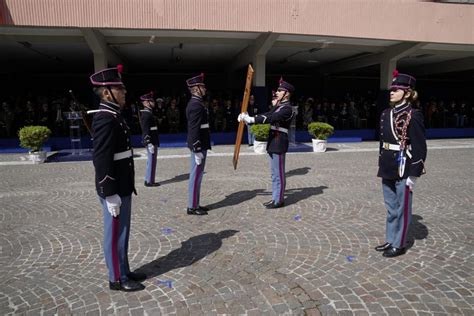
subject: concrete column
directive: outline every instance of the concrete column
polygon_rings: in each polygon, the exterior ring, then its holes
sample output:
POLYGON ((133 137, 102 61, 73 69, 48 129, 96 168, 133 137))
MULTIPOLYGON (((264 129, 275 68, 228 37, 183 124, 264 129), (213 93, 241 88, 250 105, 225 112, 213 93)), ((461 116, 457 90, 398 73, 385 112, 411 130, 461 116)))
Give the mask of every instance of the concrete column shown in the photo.
POLYGON ((380 68, 380 90, 389 90, 393 77, 393 71, 396 69, 397 61, 398 60, 394 59, 385 58, 385 59, 381 61, 380 68))
POLYGON ((107 68, 110 60, 112 63, 117 64, 121 63, 120 58, 108 47, 104 37, 98 30, 87 28, 81 29, 81 31, 89 47, 93 53, 94 57, 94 68, 96 72, 102 69, 107 68))
POLYGON ((266 86, 266 55, 264 54, 260 54, 254 56, 252 64, 254 69, 254 77, 253 82, 255 87, 256 86, 261 87, 266 86))
POLYGON ((97 52, 93 52, 94 60, 94 70, 97 71, 108 67, 108 62, 106 54, 97 52))

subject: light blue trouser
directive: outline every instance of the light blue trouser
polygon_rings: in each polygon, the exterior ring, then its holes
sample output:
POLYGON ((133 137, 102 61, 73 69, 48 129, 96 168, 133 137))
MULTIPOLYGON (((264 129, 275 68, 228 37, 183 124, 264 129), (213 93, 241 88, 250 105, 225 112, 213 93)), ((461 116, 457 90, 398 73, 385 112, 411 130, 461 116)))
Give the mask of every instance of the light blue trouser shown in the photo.
POLYGON ((201 184, 204 172, 205 165, 207 154, 207 150, 202 151, 204 157, 201 164, 197 165, 195 161, 195 153, 191 151, 190 162, 190 175, 188 187, 188 207, 194 209, 200 207, 200 194, 201 184))
POLYGON ((254 144, 255 136, 251 131, 251 130, 250 126, 247 126, 248 142, 249 145, 253 145, 254 144))
POLYGON ((147 162, 145 178, 145 182, 150 183, 155 183, 156 166, 157 160, 157 155, 158 147, 154 145, 154 153, 152 154, 147 150, 147 162))
POLYGON ((393 247, 400 248, 406 247, 408 229, 411 221, 412 213, 412 193, 406 183, 406 179, 400 180, 394 180, 382 179, 382 186, 385 206, 387 210, 386 227, 386 242, 390 243, 393 247))
POLYGON ((271 153, 273 154, 269 154, 270 158, 272 177, 272 200, 276 203, 280 203, 284 201, 284 193, 286 184, 285 173, 285 159, 286 155, 285 153, 279 154, 271 153))
POLYGON ((122 203, 120 209, 120 213, 118 217, 112 217, 107 208, 106 199, 100 198, 103 210, 104 237, 103 242, 103 247, 106 264, 109 271, 109 281, 114 282, 119 280, 123 282, 127 280, 127 276, 130 272, 128 257, 128 249, 130 229, 131 213, 131 196, 127 196, 121 197, 122 203))

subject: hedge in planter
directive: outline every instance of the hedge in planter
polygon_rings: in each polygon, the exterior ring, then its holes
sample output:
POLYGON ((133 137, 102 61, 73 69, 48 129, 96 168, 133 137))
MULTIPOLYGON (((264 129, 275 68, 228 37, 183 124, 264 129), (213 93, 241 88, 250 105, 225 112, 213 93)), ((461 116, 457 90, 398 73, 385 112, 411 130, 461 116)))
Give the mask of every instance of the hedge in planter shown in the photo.
POLYGON ((270 124, 255 124, 251 126, 251 130, 252 132, 255 136, 255 140, 263 142, 266 142, 268 139, 270 131, 270 124))
POLYGON ((20 146, 24 148, 30 149, 31 152, 36 152, 40 151, 43 145, 47 140, 51 134, 51 130, 47 127, 43 126, 27 126, 20 129, 18 133, 19 138, 20 142, 20 146))
POLYGON ((313 122, 308 125, 308 131, 314 140, 315 139, 325 140, 332 135, 334 131, 334 127, 329 124, 322 122, 313 122))

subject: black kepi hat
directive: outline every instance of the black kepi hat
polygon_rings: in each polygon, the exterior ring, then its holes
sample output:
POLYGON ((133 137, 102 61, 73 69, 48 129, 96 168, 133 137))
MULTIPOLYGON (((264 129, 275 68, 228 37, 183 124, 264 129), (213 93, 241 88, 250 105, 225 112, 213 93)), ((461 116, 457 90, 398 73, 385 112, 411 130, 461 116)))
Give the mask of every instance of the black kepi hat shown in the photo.
POLYGON ((201 73, 200 75, 187 79, 186 82, 187 86, 190 87, 201 85, 205 85, 204 80, 204 73, 201 73))
POLYGON ((405 74, 400 73, 396 70, 394 70, 392 83, 390 88, 393 89, 400 89, 405 90, 410 89, 414 89, 416 84, 416 79, 412 76, 405 74))
POLYGON ((290 93, 293 93, 295 89, 294 86, 287 82, 283 80, 282 76, 279 81, 279 85, 278 90, 281 90, 286 91, 290 93))
POLYGON ((140 95, 140 100, 143 101, 154 101, 154 95, 153 91, 150 92, 145 94, 141 96, 140 95))
POLYGON ((120 85, 124 85, 121 78, 121 74, 123 70, 123 66, 119 64, 117 67, 104 69, 97 72, 90 76, 90 80, 93 85, 96 86, 107 86, 120 85))

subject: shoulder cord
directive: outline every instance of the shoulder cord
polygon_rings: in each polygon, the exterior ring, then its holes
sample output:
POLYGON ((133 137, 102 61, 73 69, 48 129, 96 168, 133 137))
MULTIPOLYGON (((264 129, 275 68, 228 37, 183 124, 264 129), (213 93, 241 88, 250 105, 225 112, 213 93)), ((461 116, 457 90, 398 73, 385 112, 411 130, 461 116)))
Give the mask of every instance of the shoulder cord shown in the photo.
POLYGON ((395 122, 395 128, 399 134, 400 136, 400 150, 403 151, 406 147, 406 143, 408 139, 407 135, 407 131, 409 124, 411 120, 413 110, 409 110, 405 119, 403 117, 404 112, 401 113, 396 117, 395 122))

